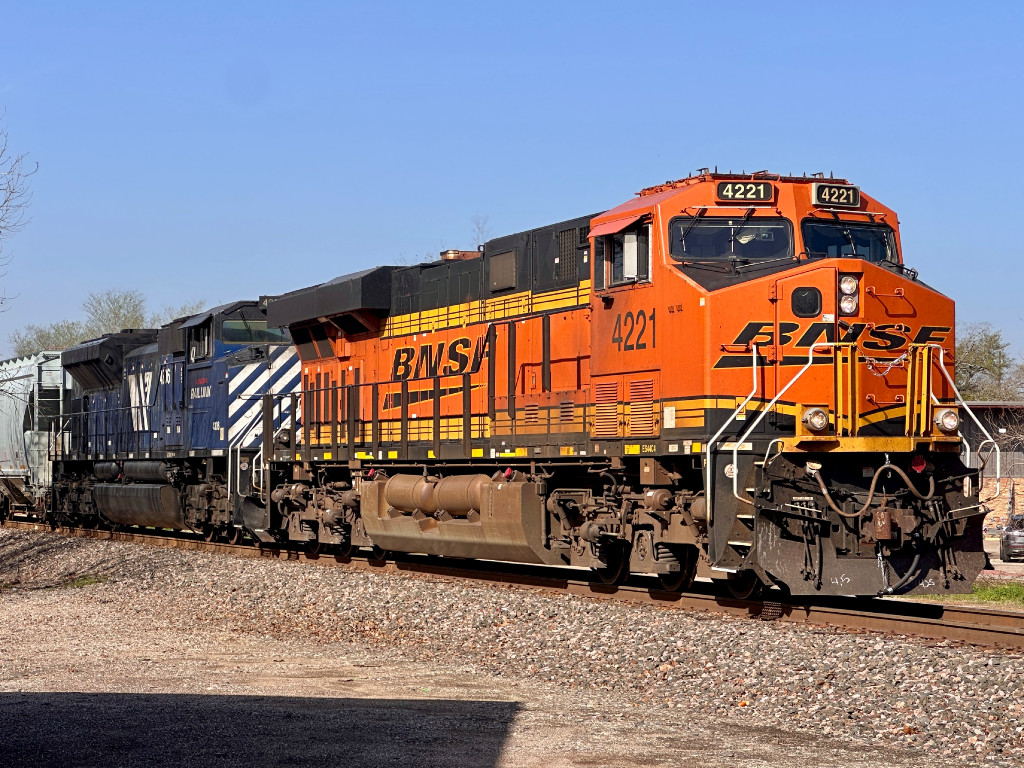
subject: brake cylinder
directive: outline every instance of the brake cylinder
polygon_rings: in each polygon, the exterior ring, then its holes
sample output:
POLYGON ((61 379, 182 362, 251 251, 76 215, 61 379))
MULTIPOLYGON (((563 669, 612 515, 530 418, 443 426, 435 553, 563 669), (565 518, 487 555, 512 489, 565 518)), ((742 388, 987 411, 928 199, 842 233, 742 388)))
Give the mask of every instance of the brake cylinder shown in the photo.
POLYGON ((384 493, 386 503, 392 507, 407 512, 412 512, 416 510, 431 514, 438 509, 434 497, 434 482, 421 476, 398 474, 387 480, 384 493))
POLYGON ((488 476, 482 474, 445 477, 439 481, 435 487, 434 497, 438 508, 456 516, 465 515, 474 510, 480 511, 482 505, 484 488, 492 482, 488 476))

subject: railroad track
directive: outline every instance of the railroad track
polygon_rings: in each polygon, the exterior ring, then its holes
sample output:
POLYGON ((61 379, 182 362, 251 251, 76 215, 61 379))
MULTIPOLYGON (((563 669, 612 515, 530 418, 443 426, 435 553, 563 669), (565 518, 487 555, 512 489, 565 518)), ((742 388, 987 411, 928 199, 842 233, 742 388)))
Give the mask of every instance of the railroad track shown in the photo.
POLYGON ((8 520, 2 524, 8 528, 86 538, 127 542, 261 559, 280 559, 354 570, 414 573, 588 597, 598 599, 653 604, 668 608, 704 611, 758 619, 790 622, 954 641, 977 645, 1024 649, 1024 613, 901 599, 855 598, 826 598, 815 600, 786 598, 779 594, 776 600, 743 601, 715 594, 711 585, 697 581, 689 592, 675 593, 660 590, 654 578, 632 577, 622 586, 609 586, 588 581, 580 569, 543 567, 493 562, 447 560, 440 562, 432 557, 402 554, 383 563, 362 556, 339 557, 284 548, 210 542, 186 535, 161 535, 140 532, 51 527, 43 524, 8 520))

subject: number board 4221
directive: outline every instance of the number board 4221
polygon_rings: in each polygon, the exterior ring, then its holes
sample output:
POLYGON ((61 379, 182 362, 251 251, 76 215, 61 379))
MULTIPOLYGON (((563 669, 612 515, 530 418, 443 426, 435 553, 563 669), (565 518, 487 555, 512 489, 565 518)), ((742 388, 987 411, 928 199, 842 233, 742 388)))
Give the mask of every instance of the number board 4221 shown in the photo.
POLYGON ((773 185, 767 182, 730 182, 719 182, 716 187, 716 196, 718 200, 735 201, 747 201, 758 202, 773 201, 775 190, 773 185))
POLYGON ((816 182, 812 186, 812 197, 815 205, 825 206, 860 207, 860 187, 816 182))

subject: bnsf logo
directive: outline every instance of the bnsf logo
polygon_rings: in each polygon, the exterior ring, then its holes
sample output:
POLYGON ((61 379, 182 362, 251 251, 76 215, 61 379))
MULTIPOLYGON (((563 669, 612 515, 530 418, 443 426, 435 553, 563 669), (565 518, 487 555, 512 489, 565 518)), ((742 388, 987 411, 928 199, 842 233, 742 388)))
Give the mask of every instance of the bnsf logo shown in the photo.
MULTIPOLYGON (((910 344, 941 344, 946 341, 952 328, 947 326, 922 326, 916 332, 909 326, 902 324, 882 324, 870 326, 864 323, 855 323, 843 328, 843 335, 837 341, 844 343, 858 342, 859 348, 868 352, 885 352, 894 353, 910 344)), ((813 322, 806 326, 790 321, 779 322, 777 340, 774 323, 770 321, 757 321, 748 323, 740 332, 730 346, 744 346, 755 345, 762 349, 774 346, 808 349, 816 344, 837 342, 835 325, 830 322, 813 322)), ((750 358, 722 355, 714 365, 715 369, 750 367, 750 358)), ((795 356, 785 355, 779 364, 786 365, 802 364, 807 360, 804 355, 795 356)))
POLYGON ((392 369, 392 380, 405 380, 439 376, 457 375, 467 373, 475 373, 479 370, 487 345, 485 336, 479 336, 475 342, 465 337, 455 339, 447 343, 425 344, 415 347, 401 347, 395 350, 392 369))
MULTIPOLYGON (((863 323, 855 323, 846 328, 839 341, 845 343, 859 342, 863 349, 877 352, 898 350, 910 343, 921 344, 943 343, 952 328, 944 326, 922 326, 911 341, 912 328, 902 324, 882 324, 869 327, 863 323)), ((797 322, 779 322, 779 339, 775 339, 774 322, 749 322, 737 336, 733 344, 738 345, 756 344, 760 346, 785 345, 808 348, 815 344, 836 341, 835 325, 829 322, 814 322, 804 329, 797 322)))

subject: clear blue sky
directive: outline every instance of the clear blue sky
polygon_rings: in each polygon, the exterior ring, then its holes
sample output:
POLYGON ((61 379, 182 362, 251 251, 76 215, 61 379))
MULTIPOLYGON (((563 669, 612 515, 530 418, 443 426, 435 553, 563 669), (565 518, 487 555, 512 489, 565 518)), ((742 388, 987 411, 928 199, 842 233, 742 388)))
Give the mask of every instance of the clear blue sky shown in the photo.
POLYGON ((702 166, 790 173, 833 171, 894 208, 901 218, 906 261, 931 285, 957 298, 961 321, 990 321, 1024 354, 1022 141, 1024 137, 1024 4, 1005 2, 766 3, 762 2, 409 2, 6 2, 1 6, 0 95, 11 146, 39 164, 29 225, 5 244, 11 262, 1 287, 16 299, 0 317, 0 354, 13 328, 77 316, 85 293, 110 287, 140 289, 154 308, 202 298, 210 304, 304 287, 368 265, 432 256, 445 247, 473 247, 473 216, 486 216, 493 236, 613 207, 646 185, 681 177, 702 166))

